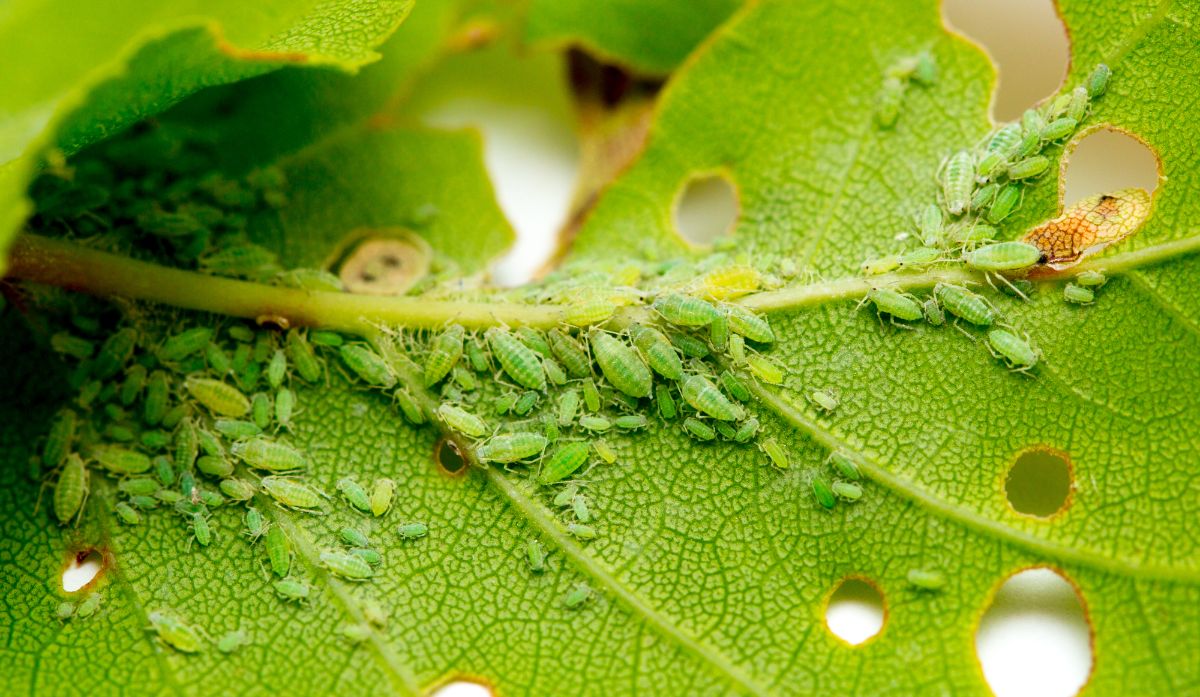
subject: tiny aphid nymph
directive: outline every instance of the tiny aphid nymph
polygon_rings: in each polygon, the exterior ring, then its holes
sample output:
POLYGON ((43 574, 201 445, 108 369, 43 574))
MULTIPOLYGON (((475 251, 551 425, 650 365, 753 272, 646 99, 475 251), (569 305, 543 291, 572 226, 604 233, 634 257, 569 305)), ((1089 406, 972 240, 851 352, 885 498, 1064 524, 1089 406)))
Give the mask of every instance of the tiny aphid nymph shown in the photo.
POLYGON ((683 367, 675 348, 664 334, 658 330, 644 325, 634 325, 630 330, 631 337, 651 368, 660 375, 671 380, 680 380, 683 375, 683 367))
POLYGON ((282 477, 268 476, 261 480, 262 489, 279 504, 285 507, 311 510, 320 508, 323 495, 312 487, 295 480, 282 477))
POLYGON ((919 589, 933 591, 939 590, 945 586, 946 579, 944 574, 936 570, 920 569, 912 569, 907 572, 906 578, 909 584, 919 589))
POLYGON ((235 387, 219 380, 206 378, 190 377, 185 380, 185 387, 191 396, 216 415, 237 418, 244 416, 250 411, 251 407, 249 399, 235 387))
POLYGON ((419 522, 410 522, 399 525, 397 529, 397 533, 402 539, 409 540, 413 540, 421 538, 427 535, 429 528, 425 523, 419 522))
MULTIPOLYGON (((371 510, 371 505, 370 498, 364 488, 353 479, 349 477, 344 477, 337 480, 336 484, 336 488, 353 507, 364 512, 371 510)), ((359 546, 368 546, 364 544, 359 546)))
POLYGON ((375 517, 381 516, 387 512, 391 506, 396 486, 395 482, 391 479, 387 478, 381 478, 376 480, 370 494, 369 500, 371 511, 375 517))
POLYGON ((1026 370, 1033 367, 1038 362, 1040 355, 1036 348, 1031 345, 1029 341, 1006 329, 993 329, 987 333, 987 343, 993 354, 1005 361, 1012 368, 1016 370, 1026 370))
POLYGON ((789 459, 783 447, 773 438, 768 438, 759 442, 759 447, 768 457, 774 466, 780 469, 788 469, 790 465, 789 459))
POLYGON ((958 215, 965 211, 969 203, 974 189, 975 179, 974 161, 973 156, 969 151, 964 150, 956 153, 945 161, 942 168, 942 183, 943 193, 946 209, 953 215, 958 215))
POLYGON ((374 575, 374 570, 364 559, 348 552, 336 551, 326 551, 319 554, 319 559, 322 566, 341 578, 358 581, 367 579, 374 575))
POLYGON ((203 650, 203 641, 199 631, 176 618, 166 613, 159 611, 152 611, 147 616, 153 630, 164 643, 183 653, 195 653, 203 650))

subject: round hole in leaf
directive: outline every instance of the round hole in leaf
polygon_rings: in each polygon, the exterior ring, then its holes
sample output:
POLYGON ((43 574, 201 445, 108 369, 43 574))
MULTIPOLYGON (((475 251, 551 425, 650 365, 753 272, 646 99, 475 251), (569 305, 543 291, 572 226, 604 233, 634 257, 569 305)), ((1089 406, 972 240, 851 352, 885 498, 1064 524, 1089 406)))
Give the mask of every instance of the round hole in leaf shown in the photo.
POLYGON ((1049 517, 1059 512, 1067 505, 1072 487, 1072 470, 1070 460, 1066 453, 1048 448, 1035 448, 1021 453, 1016 459, 1005 480, 1005 493, 1010 505, 1017 513, 1038 517, 1049 517))
POLYGON ((1064 181, 1064 205, 1068 207, 1086 197, 1132 187, 1140 188, 1153 193, 1159 182, 1159 161, 1155 153, 1145 143, 1129 134, 1108 128, 1101 128, 1088 133, 1072 147, 1068 155, 1064 181))
POLYGON ((494 693, 488 685, 481 682, 456 678, 433 691, 430 697, 489 697, 494 693))
POLYGON ((1010 577, 1000 586, 982 617, 976 633, 975 646, 985 679, 997 697, 1024 697, 1028 695, 1063 697, 1077 694, 1089 679, 1092 663, 1091 632, 1085 608, 1076 588, 1062 576, 1050 569, 1041 568, 1022 571, 1010 577))
POLYGON ((456 444, 452 441, 448 439, 441 439, 435 447, 435 460, 442 471, 449 475, 454 476, 462 473, 466 467, 466 461, 456 444))
POLYGON ((103 557, 97 550, 84 550, 77 553, 64 570, 62 576, 62 582, 63 590, 68 593, 74 593, 91 583, 103 569, 103 557))
POLYGON ((679 235, 692 245, 703 246, 711 245, 716 239, 731 232, 738 215, 738 200, 732 183, 723 175, 708 175, 691 179, 686 184, 674 208, 674 224, 679 235))
POLYGON ((825 617, 826 624, 832 633, 849 644, 857 646, 879 634, 884 625, 886 612, 882 594, 873 584, 861 578, 852 577, 844 579, 830 597, 826 608, 825 617))
POLYGON ((338 254, 334 267, 347 292, 370 295, 401 295, 429 273, 432 251, 423 238, 403 228, 383 228, 356 231, 342 247, 338 254))

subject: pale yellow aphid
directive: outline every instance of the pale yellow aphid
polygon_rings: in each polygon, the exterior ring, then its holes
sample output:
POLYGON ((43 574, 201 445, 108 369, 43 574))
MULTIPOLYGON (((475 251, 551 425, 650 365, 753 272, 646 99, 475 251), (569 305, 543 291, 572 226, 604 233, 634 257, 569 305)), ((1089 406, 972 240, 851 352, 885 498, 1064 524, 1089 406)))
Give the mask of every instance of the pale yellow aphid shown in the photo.
POLYGON ((699 279, 699 293, 718 300, 726 300, 740 297, 758 290, 762 284, 762 278, 757 269, 745 264, 732 264, 711 270, 699 279))
POLYGON ((1083 199, 1065 211, 1059 217, 1041 224, 1026 234, 1022 241, 1035 245, 1042 251, 1045 265, 1056 270, 1069 268, 1083 259, 1125 239, 1137 231, 1149 215, 1151 204, 1150 194, 1141 188, 1128 188, 1109 193, 1096 195, 1083 199))

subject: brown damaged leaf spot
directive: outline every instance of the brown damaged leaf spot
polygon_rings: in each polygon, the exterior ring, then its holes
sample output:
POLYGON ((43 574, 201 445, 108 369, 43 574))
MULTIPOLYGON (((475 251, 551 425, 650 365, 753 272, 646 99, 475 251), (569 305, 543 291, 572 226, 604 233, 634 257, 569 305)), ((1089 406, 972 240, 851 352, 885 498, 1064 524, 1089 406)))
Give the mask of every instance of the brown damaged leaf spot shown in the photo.
POLYGON ((465 473, 467 463, 457 443, 448 438, 442 438, 434 445, 434 459, 440 471, 447 476, 454 477, 460 476, 465 473))
POLYGON ((1136 232, 1148 218, 1151 210, 1151 194, 1140 188, 1128 188, 1113 192, 1094 195, 1081 200, 1058 217, 1034 228, 1025 235, 1024 241, 1036 246, 1042 251, 1044 266, 1057 271, 1073 266, 1083 259, 1122 241, 1136 232))
POLYGON ((69 593, 80 593, 95 588, 107 571, 112 568, 114 560, 112 554, 106 549, 91 547, 85 547, 68 554, 67 558, 64 562, 59 574, 60 579, 64 578, 67 573, 90 562, 97 564, 99 568, 93 576, 85 583, 69 593))
POLYGON ((428 274, 432 252, 425 240, 408 230, 401 228, 384 228, 354 232, 338 256, 340 261, 334 265, 346 291, 359 294, 384 296, 401 295, 428 274))

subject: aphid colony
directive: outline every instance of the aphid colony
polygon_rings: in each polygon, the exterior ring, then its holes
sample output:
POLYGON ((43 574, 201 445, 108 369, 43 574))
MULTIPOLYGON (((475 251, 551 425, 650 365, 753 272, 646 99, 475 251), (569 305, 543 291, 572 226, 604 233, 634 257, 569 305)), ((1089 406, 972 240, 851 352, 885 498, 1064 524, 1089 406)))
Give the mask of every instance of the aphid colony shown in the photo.
MULTIPOLYGON (((1047 260, 1047 250, 1033 241, 998 241, 998 226, 1019 207, 1026 184, 1050 170, 1050 160, 1040 153, 1074 134, 1090 111, 1092 101, 1104 94, 1111 71, 1101 63, 1084 84, 1038 108, 1027 110, 1020 121, 1001 125, 973 149, 959 151, 944 160, 939 172, 940 200, 921 209, 914 220, 915 232, 902 235, 916 239, 922 246, 863 263, 863 273, 870 275, 937 266, 960 265, 978 272, 1005 293, 1026 299, 1034 285, 1023 276, 1047 260)), ((984 346, 1001 361, 1016 371, 1027 371, 1036 365, 1041 356, 1028 337, 1010 327, 1003 327, 1001 313, 986 297, 963 285, 939 283, 925 299, 891 287, 873 288, 863 301, 872 303, 880 315, 900 323, 924 320, 936 326, 946 323, 946 317, 985 330, 984 346)), ((1064 297, 1069 303, 1088 304, 1094 300, 1094 289, 1105 283, 1103 275, 1090 270, 1065 287, 1064 297)))

